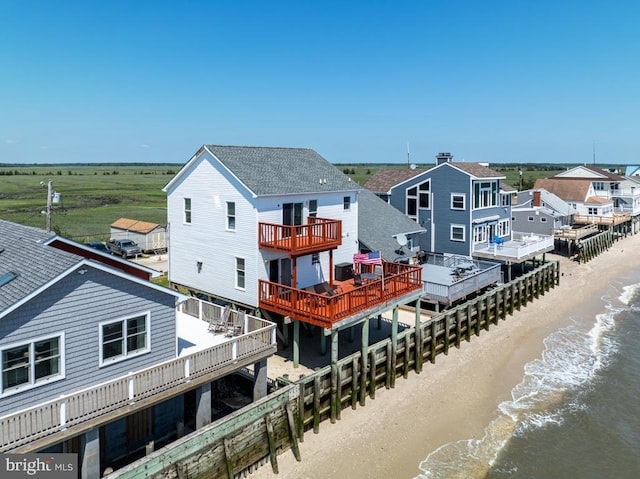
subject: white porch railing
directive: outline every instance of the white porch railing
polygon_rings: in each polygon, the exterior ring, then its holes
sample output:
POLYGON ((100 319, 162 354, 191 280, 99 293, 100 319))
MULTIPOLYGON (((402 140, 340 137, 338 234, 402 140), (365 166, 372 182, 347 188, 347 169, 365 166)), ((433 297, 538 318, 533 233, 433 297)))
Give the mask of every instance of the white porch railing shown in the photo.
MULTIPOLYGON (((148 368, 91 388, 61 397, 55 400, 0 418, 0 452, 6 452, 41 438, 83 423, 144 399, 147 399, 202 376, 209 375, 225 367, 252 356, 263 355, 270 351, 276 353, 276 343, 275 324, 256 317, 248 316, 246 333, 228 340, 221 344, 148 368)), ((183 309, 192 310, 195 305, 191 298, 183 309)), ((217 306, 197 300, 199 308, 217 306)))
POLYGON ((474 245, 473 253, 481 254, 485 257, 493 256, 497 258, 506 258, 518 260, 548 251, 551 251, 554 247, 554 237, 549 235, 540 235, 518 232, 512 232, 512 240, 499 244, 493 242, 474 245))

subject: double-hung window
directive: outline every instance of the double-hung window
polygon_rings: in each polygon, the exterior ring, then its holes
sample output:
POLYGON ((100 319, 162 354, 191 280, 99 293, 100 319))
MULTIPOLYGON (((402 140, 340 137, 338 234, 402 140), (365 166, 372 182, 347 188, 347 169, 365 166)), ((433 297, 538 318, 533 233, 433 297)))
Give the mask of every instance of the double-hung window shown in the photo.
POLYGON ((184 198, 184 223, 189 224, 191 224, 192 220, 192 211, 191 198, 184 198))
POLYGON ((100 363, 103 364, 119 361, 129 357, 145 353, 150 350, 149 338, 150 316, 150 312, 142 315, 104 323, 100 323, 100 363))
POLYGON ((451 209, 456 210, 464 210, 465 208, 465 194, 457 193, 451 193, 451 209))
POLYGON ((459 225, 451 224, 450 227, 450 240, 453 241, 460 242, 464 242, 465 240, 465 226, 463 225, 459 225))
POLYGON ((245 259, 243 258, 236 257, 236 288, 241 289, 245 289, 245 259))
POLYGON ((226 203, 227 215, 227 230, 235 230, 236 228, 236 207, 235 202, 228 202, 226 203))
POLYGON ((50 380, 63 378, 64 372, 62 348, 64 343, 64 335, 58 335, 20 344, 10 345, 1 350, 2 370, 2 393, 21 390, 39 385, 50 380))

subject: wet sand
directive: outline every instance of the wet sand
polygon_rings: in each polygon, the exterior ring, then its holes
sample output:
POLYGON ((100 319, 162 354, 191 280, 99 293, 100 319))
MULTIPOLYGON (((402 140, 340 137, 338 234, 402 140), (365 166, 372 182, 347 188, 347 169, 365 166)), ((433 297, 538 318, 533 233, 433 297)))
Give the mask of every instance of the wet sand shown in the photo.
POLYGON ((483 438, 485 428, 498 416, 498 404, 511 398, 510 392, 522 379, 525 364, 541 356, 544 338, 570 323, 572 316, 603 294, 612 279, 640 266, 640 255, 634 253, 640 245, 640 234, 619 241, 608 251, 586 264, 578 264, 562 257, 548 254, 547 259, 561 261, 561 284, 540 298, 480 335, 469 342, 463 342, 460 349, 451 349, 448 356, 437 356, 436 364, 426 363, 421 374, 411 373, 407 379, 399 377, 393 390, 378 389, 375 400, 367 399, 366 407, 343 410, 341 420, 332 425, 329 421, 321 422, 319 435, 308 430, 301 445, 302 462, 298 463, 290 450, 278 456, 280 473, 276 476, 268 463, 252 474, 251 479, 282 478, 412 478, 421 473, 418 465, 431 452, 453 441, 483 438))

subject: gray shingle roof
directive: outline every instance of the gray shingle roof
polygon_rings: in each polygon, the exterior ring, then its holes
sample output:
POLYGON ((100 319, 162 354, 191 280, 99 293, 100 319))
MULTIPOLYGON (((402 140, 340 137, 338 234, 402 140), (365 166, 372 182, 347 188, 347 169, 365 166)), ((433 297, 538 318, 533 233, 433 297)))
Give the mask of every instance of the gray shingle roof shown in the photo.
POLYGON ((300 148, 256 147, 236 146, 205 145, 207 149, 244 184, 257 196, 303 193, 311 192, 350 191, 361 189, 337 168, 313 150, 300 148))
MULTIPOLYGON (((406 234, 427 231, 415 222, 368 190, 361 190, 358 196, 358 234, 360 243, 371 251, 380 250, 383 258, 388 261, 396 260, 399 255, 394 251, 401 247, 394 236, 401 233, 406 234)), ((409 253, 405 247, 405 254, 409 253)))
POLYGON ((0 277, 14 272, 17 276, 0 287, 0 315, 8 308, 23 299, 84 259, 73 254, 47 246, 43 243, 55 235, 39 229, 0 220, 0 277))

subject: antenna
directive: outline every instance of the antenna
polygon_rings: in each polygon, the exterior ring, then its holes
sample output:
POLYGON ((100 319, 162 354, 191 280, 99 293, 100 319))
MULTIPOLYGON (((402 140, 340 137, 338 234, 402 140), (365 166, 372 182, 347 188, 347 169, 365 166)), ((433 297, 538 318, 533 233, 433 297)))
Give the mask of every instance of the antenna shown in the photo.
POLYGON ((594 141, 593 143, 593 164, 595 167, 596 160, 595 143, 594 141))
POLYGON ((410 166, 410 150, 409 141, 407 141, 407 165, 410 166))

